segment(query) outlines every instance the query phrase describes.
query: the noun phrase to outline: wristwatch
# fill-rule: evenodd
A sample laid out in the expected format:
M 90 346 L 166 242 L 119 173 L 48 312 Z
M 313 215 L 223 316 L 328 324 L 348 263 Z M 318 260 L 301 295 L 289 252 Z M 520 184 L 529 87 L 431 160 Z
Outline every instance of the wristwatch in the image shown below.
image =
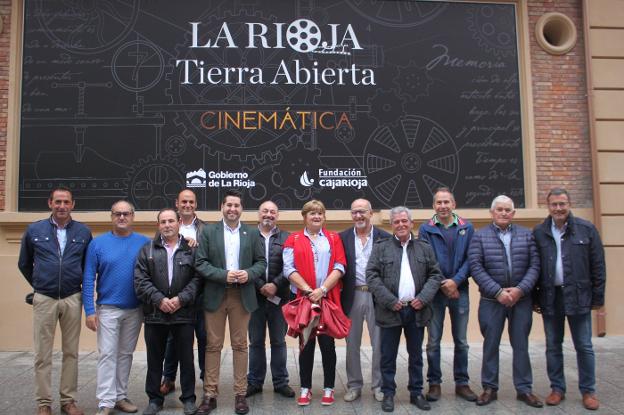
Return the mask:
M 326 287 L 322 285 L 320 288 L 321 288 L 322 292 L 324 297 L 327 296 L 328 291 Z

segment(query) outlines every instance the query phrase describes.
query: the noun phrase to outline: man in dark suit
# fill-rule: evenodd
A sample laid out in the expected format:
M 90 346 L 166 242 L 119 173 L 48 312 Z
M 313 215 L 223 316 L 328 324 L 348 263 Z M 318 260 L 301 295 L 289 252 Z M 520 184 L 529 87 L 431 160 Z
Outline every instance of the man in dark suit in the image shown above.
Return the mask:
M 246 414 L 249 410 L 246 400 L 248 355 L 247 334 L 250 315 L 258 306 L 255 290 L 255 279 L 263 277 L 266 267 L 263 241 L 259 237 L 257 230 L 239 222 L 242 211 L 242 195 L 239 191 L 231 189 L 226 192 L 221 207 L 224 221 L 204 226 L 200 238 L 196 259 L 196 269 L 204 280 L 204 303 L 207 337 L 207 342 L 205 362 L 204 397 L 198 413 L 204 415 L 208 414 L 216 408 L 221 352 L 225 334 L 225 321 L 228 320 L 233 359 L 235 403 L 235 413 Z
M 347 267 L 343 279 L 343 288 L 341 294 L 341 302 L 344 311 L 352 321 L 351 330 L 346 339 L 347 345 L 346 359 L 347 381 L 347 391 L 344 396 L 345 401 L 350 402 L 358 399 L 361 395 L 361 390 L 363 386 L 363 378 L 361 366 L 360 351 L 364 320 L 366 322 L 373 352 L 371 369 L 372 373 L 371 386 L 376 400 L 382 402 L 380 362 L 380 331 L 375 322 L 374 306 L 373 299 L 366 282 L 366 268 L 374 242 L 382 238 L 389 238 L 390 234 L 381 229 L 374 228 L 371 222 L 372 210 L 370 202 L 364 199 L 357 199 L 351 203 L 351 217 L 355 226 L 339 233 L 345 249 L 347 261 Z

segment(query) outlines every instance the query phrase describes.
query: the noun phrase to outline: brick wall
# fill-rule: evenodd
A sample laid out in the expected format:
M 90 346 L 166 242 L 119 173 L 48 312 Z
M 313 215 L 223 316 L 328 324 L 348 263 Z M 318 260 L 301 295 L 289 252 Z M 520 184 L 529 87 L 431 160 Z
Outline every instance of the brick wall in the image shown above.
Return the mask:
M 588 113 L 586 93 L 585 58 L 582 13 L 582 5 L 580 0 L 558 0 L 554 1 L 528 1 L 530 48 L 534 113 L 538 198 L 539 206 L 545 206 L 545 197 L 551 187 L 562 186 L 570 191 L 574 205 L 578 207 L 592 207 L 592 173 Z M 577 29 L 578 39 L 576 46 L 569 52 L 561 56 L 550 55 L 537 44 L 534 31 L 537 20 L 546 12 L 560 12 L 566 15 L 574 22 Z
M 539 204 L 543 206 L 546 193 L 552 186 L 565 186 L 570 193 L 576 207 L 592 207 L 592 195 L 591 158 L 588 129 L 588 114 L 586 98 L 584 50 L 584 42 L 582 30 L 581 0 L 532 1 L 528 3 L 529 18 L 530 52 L 532 64 L 532 86 L 533 90 L 538 196 Z M 579 35 L 578 43 L 568 54 L 561 56 L 549 55 L 536 44 L 534 29 L 536 22 L 541 15 L 551 11 L 563 12 L 575 22 Z M 7 124 L 9 55 L 11 0 L 0 0 L 0 16 L 5 24 L 0 39 L 0 211 L 5 208 L 5 183 Z
M 3 29 L 0 35 L 0 210 L 4 210 L 6 189 L 5 187 L 6 165 L 8 104 L 9 74 L 9 69 L 11 21 L 11 0 L 0 0 L 0 17 L 3 22 Z

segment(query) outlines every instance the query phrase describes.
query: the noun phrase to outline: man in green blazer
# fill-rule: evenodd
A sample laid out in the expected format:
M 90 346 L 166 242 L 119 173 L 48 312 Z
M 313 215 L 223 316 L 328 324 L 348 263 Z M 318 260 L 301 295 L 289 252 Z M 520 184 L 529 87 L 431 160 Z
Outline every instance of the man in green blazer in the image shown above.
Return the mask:
M 235 407 L 236 414 L 246 414 L 249 410 L 245 397 L 247 385 L 248 353 L 247 334 L 250 315 L 257 307 L 254 281 L 264 275 L 266 264 L 263 241 L 259 238 L 257 230 L 239 222 L 242 211 L 242 195 L 238 190 L 231 189 L 226 192 L 221 205 L 224 221 L 204 226 L 200 236 L 195 266 L 204 281 L 204 306 L 207 336 L 207 343 L 205 359 L 204 398 L 197 414 L 206 415 L 216 408 L 221 355 L 225 334 L 225 323 L 228 319 L 233 358 Z

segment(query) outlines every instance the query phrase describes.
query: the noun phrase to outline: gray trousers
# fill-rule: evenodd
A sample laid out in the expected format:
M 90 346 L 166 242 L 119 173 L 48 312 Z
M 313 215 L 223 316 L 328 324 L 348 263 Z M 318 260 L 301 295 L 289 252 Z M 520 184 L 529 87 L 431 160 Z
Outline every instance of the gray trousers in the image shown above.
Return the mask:
M 381 387 L 380 356 L 380 329 L 376 324 L 375 319 L 373 298 L 371 292 L 359 291 L 356 290 L 354 295 L 353 304 L 348 317 L 352 320 L 351 329 L 346 339 L 347 346 L 346 355 L 347 387 L 350 389 L 362 389 L 364 383 L 362 374 L 360 350 L 364 321 L 366 322 L 371 342 L 373 352 L 371 366 L 372 371 L 371 380 L 371 388 L 376 388 Z

